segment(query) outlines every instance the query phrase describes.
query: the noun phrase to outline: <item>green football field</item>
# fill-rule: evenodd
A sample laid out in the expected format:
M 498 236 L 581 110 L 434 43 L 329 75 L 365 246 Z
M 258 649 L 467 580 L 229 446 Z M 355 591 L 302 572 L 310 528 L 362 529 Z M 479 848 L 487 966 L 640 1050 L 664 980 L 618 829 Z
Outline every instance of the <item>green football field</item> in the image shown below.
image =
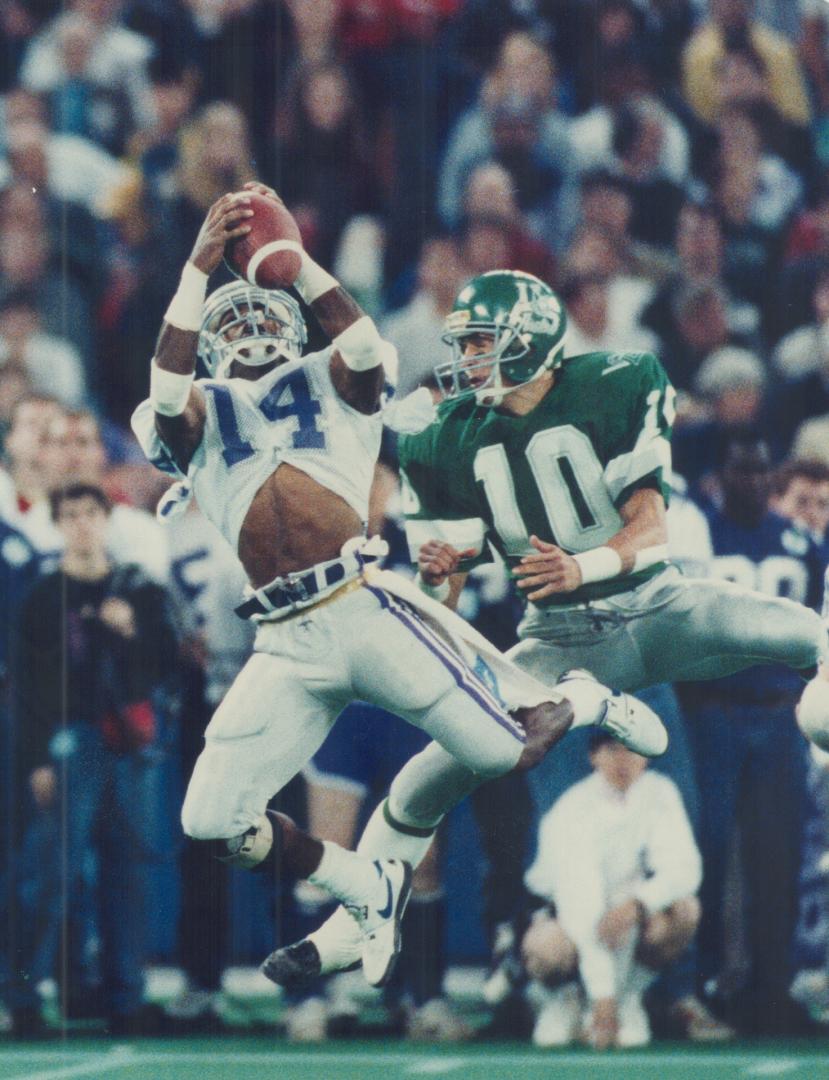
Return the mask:
M 662 1044 L 657 1048 L 600 1055 L 587 1051 L 535 1051 L 524 1044 L 498 1043 L 449 1048 L 368 1042 L 328 1043 L 318 1048 L 289 1046 L 270 1038 L 231 1038 L 119 1043 L 86 1041 L 57 1046 L 21 1046 L 0 1050 L 0 1079 L 5 1080 L 64 1080 L 94 1077 L 116 1080 L 359 1080 L 389 1080 L 414 1077 L 448 1077 L 452 1080 L 731 1080 L 755 1077 L 789 1077 L 793 1080 L 829 1080 L 829 1041 L 794 1043 L 751 1043 L 725 1049 L 691 1049 L 675 1044 Z

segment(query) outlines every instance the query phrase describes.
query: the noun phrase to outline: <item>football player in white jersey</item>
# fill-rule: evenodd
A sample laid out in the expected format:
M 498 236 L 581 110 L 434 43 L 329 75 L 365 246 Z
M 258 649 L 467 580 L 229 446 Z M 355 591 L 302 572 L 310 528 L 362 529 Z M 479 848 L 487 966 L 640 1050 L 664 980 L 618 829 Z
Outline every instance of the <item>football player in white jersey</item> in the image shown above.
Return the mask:
M 378 573 L 373 584 L 366 571 L 379 549 L 364 537 L 369 491 L 381 439 L 384 362 L 393 351 L 345 289 L 297 246 L 303 265 L 295 286 L 332 342 L 328 349 L 302 357 L 306 327 L 291 295 L 234 282 L 206 297 L 208 276 L 221 262 L 227 242 L 248 233 L 249 199 L 245 192 L 223 196 L 210 208 L 163 323 L 151 369 L 151 396 L 135 412 L 132 425 L 149 459 L 181 480 L 174 494 L 161 507 L 163 517 L 188 490 L 236 551 L 250 581 L 249 595 L 236 612 L 259 623 L 253 653 L 209 723 L 182 809 L 183 831 L 193 839 L 218 842 L 225 858 L 248 868 L 261 867 L 279 852 L 284 868 L 325 888 L 345 904 L 343 921 L 361 932 L 349 939 L 348 963 L 361 960 L 368 981 L 378 986 L 387 979 L 399 948 L 399 923 L 410 889 L 411 865 L 423 857 L 439 820 L 456 802 L 486 778 L 533 765 L 572 724 L 599 723 L 657 754 L 664 749 L 664 731 L 649 710 L 582 675 L 567 683 L 566 698 L 522 674 L 456 616 L 458 641 L 475 641 L 464 658 L 446 644 L 446 609 L 435 603 L 442 637 L 423 614 L 395 595 L 395 575 Z M 356 854 L 304 834 L 282 815 L 266 815 L 267 801 L 301 769 L 320 746 L 340 710 L 355 698 L 387 708 L 422 728 L 435 740 L 405 766 L 366 829 Z M 320 968 L 319 951 L 307 940 L 287 959 L 308 973 Z M 193 381 L 198 352 L 212 377 Z M 277 200 L 274 192 L 257 184 L 245 186 Z M 489 681 L 472 669 L 485 662 Z M 331 966 L 342 966 L 343 957 L 330 957 Z

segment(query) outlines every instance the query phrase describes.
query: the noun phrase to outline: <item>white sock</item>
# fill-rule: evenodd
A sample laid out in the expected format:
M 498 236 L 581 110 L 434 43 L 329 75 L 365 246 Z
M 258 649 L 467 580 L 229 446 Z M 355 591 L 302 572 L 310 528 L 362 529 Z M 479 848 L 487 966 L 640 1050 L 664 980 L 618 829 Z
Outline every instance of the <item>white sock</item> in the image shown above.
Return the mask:
M 317 930 L 308 935 L 308 939 L 314 943 L 320 956 L 322 975 L 338 970 L 360 959 L 361 937 L 359 926 L 344 907 L 340 906 Z
M 413 868 L 417 867 L 425 856 L 434 838 L 434 830 L 425 836 L 411 835 L 396 828 L 387 820 L 385 808 L 385 801 L 375 809 L 368 822 L 357 846 L 357 851 L 360 855 L 373 857 L 397 858 L 410 863 Z
M 556 688 L 570 703 L 573 709 L 574 716 L 571 728 L 595 724 L 604 717 L 607 699 L 610 693 L 608 688 L 592 679 L 586 678 L 574 678 L 563 683 Z
M 322 841 L 324 850 L 319 866 L 308 878 L 311 883 L 322 887 L 342 902 L 350 904 L 362 904 L 370 902 L 379 877 L 374 866 L 365 858 L 330 841 Z

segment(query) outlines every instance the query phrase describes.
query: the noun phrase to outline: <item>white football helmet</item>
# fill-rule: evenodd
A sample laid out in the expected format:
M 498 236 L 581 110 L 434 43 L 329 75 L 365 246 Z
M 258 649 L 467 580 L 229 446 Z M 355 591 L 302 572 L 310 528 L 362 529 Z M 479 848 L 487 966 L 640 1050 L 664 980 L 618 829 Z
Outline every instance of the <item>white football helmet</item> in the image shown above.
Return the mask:
M 298 303 L 286 292 L 261 288 L 240 280 L 224 285 L 208 296 L 205 302 L 198 346 L 198 353 L 212 378 L 225 378 L 234 360 L 253 367 L 262 366 L 281 356 L 284 361 L 299 359 L 307 339 L 306 328 Z

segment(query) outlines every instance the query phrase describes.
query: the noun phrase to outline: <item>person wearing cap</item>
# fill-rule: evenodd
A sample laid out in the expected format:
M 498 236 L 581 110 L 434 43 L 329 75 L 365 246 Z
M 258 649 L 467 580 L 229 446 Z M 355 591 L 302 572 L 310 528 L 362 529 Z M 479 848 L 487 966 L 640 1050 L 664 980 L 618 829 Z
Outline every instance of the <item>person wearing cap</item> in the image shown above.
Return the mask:
M 712 351 L 699 367 L 693 383 L 691 400 L 700 407 L 702 417 L 696 422 L 678 425 L 674 442 L 674 458 L 677 470 L 692 486 L 698 485 L 710 495 L 714 482 L 714 474 L 724 446 L 733 431 L 753 427 L 761 421 L 764 409 L 767 372 L 760 358 L 750 350 L 732 345 L 726 345 Z

